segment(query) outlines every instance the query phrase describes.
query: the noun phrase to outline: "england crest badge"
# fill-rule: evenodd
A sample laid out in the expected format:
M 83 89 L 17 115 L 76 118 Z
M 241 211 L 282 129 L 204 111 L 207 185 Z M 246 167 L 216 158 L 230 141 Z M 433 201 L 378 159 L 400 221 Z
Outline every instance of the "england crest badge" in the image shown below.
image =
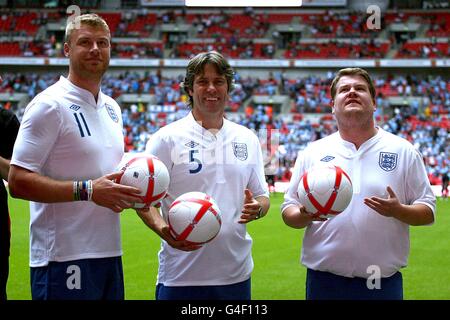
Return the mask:
M 242 161 L 244 161 L 248 158 L 248 154 L 247 145 L 244 143 L 240 143 L 232 142 L 233 152 L 236 158 Z
M 380 152 L 379 159 L 379 166 L 384 170 L 390 172 L 388 171 L 393 171 L 397 166 L 398 158 L 398 154 L 394 153 L 386 152 Z
M 119 119 L 113 107 L 113 106 L 106 104 L 105 103 L 105 107 L 109 115 L 114 122 L 118 123 L 119 121 Z

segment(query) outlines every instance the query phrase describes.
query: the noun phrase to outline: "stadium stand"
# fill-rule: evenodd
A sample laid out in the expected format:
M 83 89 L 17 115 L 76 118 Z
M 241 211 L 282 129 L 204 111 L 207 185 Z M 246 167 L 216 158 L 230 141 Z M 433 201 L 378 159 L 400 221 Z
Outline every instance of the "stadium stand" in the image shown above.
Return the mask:
M 236 70 L 236 87 L 232 94 L 227 112 L 229 118 L 257 131 L 263 132 L 261 143 L 267 146 L 267 133 L 277 139 L 276 148 L 269 148 L 267 159 L 278 163 L 275 176 L 278 181 L 287 181 L 298 151 L 302 149 L 310 142 L 336 130 L 330 111 L 331 100 L 328 90 L 333 73 L 341 67 L 357 65 L 368 68 L 374 75 L 377 92 L 377 120 L 380 126 L 411 141 L 424 157 L 431 183 L 439 184 L 441 174 L 449 170 L 450 158 L 450 79 L 448 75 L 450 52 L 450 12 L 440 1 L 416 1 L 418 5 L 409 5 L 405 10 L 396 0 L 382 13 L 380 29 L 371 29 L 366 22 L 370 14 L 354 10 L 351 6 L 296 9 L 266 8 L 204 8 L 194 9 L 176 6 L 152 7 L 141 6 L 138 1 L 75 1 L 86 11 L 97 12 L 108 21 L 113 36 L 111 69 L 104 79 L 102 90 L 117 100 L 123 108 L 126 151 L 143 151 L 147 141 L 158 128 L 183 116 L 188 110 L 185 103 L 187 98 L 180 88 L 186 59 L 201 51 L 215 49 L 230 58 Z M 20 118 L 26 105 L 33 97 L 58 79 L 60 66 L 66 63 L 62 55 L 63 40 L 67 3 L 61 2 L 54 8 L 41 7 L 40 1 L 0 1 L 0 65 L 3 82 L 0 86 L 0 103 L 6 108 L 13 109 Z M 28 10 L 34 6 L 39 10 Z

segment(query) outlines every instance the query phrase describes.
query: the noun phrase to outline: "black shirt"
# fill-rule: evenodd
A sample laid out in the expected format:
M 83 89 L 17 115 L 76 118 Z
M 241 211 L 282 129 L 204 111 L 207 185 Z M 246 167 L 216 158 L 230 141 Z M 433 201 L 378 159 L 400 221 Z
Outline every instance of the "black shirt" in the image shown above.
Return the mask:
M 0 109 L 0 156 L 6 159 L 11 159 L 14 144 L 19 130 L 19 121 L 15 115 L 11 111 L 1 108 Z M 0 181 L 0 237 L 1 235 L 0 244 L 1 246 L 0 251 L 5 251 L 4 244 L 8 244 L 8 254 L 9 252 L 9 217 L 7 203 L 7 193 L 2 179 Z

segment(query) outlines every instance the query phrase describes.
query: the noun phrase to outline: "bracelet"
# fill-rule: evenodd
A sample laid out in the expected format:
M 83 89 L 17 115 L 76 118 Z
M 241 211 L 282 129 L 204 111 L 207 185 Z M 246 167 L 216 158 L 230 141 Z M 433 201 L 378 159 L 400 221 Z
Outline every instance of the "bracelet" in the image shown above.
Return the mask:
M 88 184 L 87 189 L 88 197 L 88 201 L 92 201 L 93 189 L 93 184 L 92 180 L 88 180 L 87 182 Z
M 80 199 L 79 191 L 78 186 L 78 181 L 74 181 L 73 184 L 73 200 L 75 201 L 79 201 Z
M 86 180 L 82 181 L 74 181 L 73 184 L 73 197 L 74 201 L 90 201 L 92 200 L 93 190 L 93 185 L 92 180 Z

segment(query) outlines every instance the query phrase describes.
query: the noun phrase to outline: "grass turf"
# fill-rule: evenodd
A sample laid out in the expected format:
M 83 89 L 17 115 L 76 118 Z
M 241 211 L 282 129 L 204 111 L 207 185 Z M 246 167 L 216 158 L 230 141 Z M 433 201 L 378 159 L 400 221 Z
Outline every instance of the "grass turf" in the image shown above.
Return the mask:
M 289 300 L 304 299 L 305 268 L 299 264 L 303 230 L 296 230 L 285 226 L 281 218 L 279 209 L 284 194 L 272 194 L 271 199 L 271 209 L 268 216 L 248 226 L 249 232 L 254 240 L 253 255 L 255 266 L 252 278 L 252 299 L 271 300 Z M 436 224 L 430 227 L 411 227 L 411 251 L 408 266 L 402 270 L 404 281 L 404 298 L 409 300 L 426 299 L 450 299 L 450 251 L 448 247 L 450 236 L 448 229 L 450 225 L 450 202 L 438 199 Z M 131 209 L 122 213 L 122 234 L 124 254 L 123 258 L 126 300 L 147 300 L 154 299 L 154 290 L 158 265 L 157 254 L 160 245 L 158 237 L 142 223 L 138 216 Z M 9 198 L 11 216 L 12 232 L 10 266 L 10 273 L 7 290 L 9 300 L 27 300 L 31 298 L 29 280 L 28 256 L 29 222 L 28 202 Z

